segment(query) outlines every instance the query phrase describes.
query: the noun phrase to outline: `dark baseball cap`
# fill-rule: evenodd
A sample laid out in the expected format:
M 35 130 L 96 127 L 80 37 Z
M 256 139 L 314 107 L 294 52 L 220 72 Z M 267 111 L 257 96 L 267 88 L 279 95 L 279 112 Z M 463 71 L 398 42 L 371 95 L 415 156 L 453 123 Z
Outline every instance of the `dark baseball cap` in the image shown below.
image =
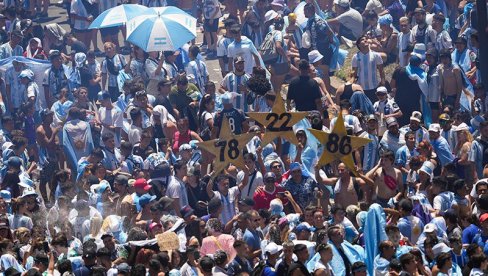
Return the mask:
M 240 199 L 238 203 L 244 205 L 251 207 L 255 205 L 255 201 L 251 198 L 249 197 L 244 198 Z
M 180 212 L 182 217 L 185 218 L 189 217 L 194 214 L 194 210 L 191 206 L 187 205 L 182 208 L 181 208 Z
M 117 175 L 114 180 L 114 184 L 115 183 L 126 186 L 128 185 L 128 177 L 124 175 Z

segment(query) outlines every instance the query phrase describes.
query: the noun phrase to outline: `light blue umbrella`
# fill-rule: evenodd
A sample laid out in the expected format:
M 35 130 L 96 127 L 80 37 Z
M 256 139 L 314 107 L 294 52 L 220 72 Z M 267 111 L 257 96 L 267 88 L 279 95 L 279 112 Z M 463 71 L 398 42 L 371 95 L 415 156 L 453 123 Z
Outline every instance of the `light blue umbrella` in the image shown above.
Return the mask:
M 187 13 L 175 7 L 160 7 L 150 8 L 142 15 L 138 16 L 127 22 L 127 41 L 131 42 L 147 52 L 156 51 L 171 51 L 179 48 L 189 41 L 196 37 L 196 19 Z
M 90 25 L 89 28 L 92 29 L 104 28 L 117 26 L 121 26 L 125 24 L 130 20 L 137 16 L 141 15 L 149 9 L 145 6 L 140 5 L 136 4 L 124 4 L 109 9 L 100 14 Z

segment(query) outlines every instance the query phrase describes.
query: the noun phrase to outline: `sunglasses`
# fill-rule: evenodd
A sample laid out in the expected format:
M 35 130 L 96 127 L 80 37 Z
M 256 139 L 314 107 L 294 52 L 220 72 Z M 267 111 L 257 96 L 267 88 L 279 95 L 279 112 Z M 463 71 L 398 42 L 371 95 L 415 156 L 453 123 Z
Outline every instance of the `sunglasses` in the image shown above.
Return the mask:
M 281 168 L 282 168 L 282 165 L 276 165 L 271 167 L 274 169 Z

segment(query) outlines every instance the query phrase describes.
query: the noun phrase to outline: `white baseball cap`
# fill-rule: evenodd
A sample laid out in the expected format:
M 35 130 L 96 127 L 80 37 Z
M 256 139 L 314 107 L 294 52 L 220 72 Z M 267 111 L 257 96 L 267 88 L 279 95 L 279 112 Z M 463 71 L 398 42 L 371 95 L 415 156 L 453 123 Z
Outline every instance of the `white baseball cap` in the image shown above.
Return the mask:
M 430 132 L 430 131 L 439 133 L 441 132 L 441 128 L 439 124 L 435 123 L 433 125 L 432 123 L 429 127 L 428 131 Z
M 268 254 L 274 255 L 282 251 L 283 247 L 273 242 L 271 242 L 265 247 L 264 252 L 266 253 L 270 253 Z
M 416 122 L 421 122 L 422 118 L 422 113 L 418 111 L 413 111 L 411 116 L 410 119 L 411 120 L 418 121 Z
M 334 3 L 335 4 L 344 8 L 348 8 L 350 7 L 350 3 L 349 0 L 335 0 Z
M 425 233 L 432 233 L 436 230 L 436 226 L 434 224 L 430 223 L 429 223 L 425 225 L 423 231 Z

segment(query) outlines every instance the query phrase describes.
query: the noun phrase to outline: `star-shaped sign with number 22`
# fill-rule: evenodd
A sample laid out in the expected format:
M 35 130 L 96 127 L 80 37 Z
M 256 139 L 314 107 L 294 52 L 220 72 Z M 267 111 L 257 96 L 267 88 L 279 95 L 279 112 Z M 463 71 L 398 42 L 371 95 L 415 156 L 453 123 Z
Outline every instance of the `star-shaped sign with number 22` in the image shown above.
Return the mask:
M 319 141 L 324 146 L 324 150 L 318 162 L 319 165 L 325 165 L 337 160 L 341 160 L 351 172 L 357 175 L 357 173 L 352 156 L 353 150 L 357 149 L 371 142 L 370 139 L 349 135 L 347 133 L 344 123 L 343 116 L 339 115 L 333 129 L 330 133 L 313 129 L 308 129 Z
M 280 95 L 278 94 L 273 105 L 271 112 L 247 112 L 248 116 L 255 120 L 266 128 L 266 132 L 265 133 L 261 144 L 266 145 L 273 140 L 278 137 L 284 138 L 290 142 L 294 144 L 298 144 L 298 141 L 295 135 L 293 130 L 293 126 L 307 116 L 307 112 L 288 112 L 286 111 L 284 102 Z
M 198 147 L 206 151 L 215 156 L 214 163 L 214 169 L 215 173 L 220 173 L 227 165 L 231 163 L 237 167 L 244 170 L 245 166 L 243 156 L 243 151 L 248 143 L 255 134 L 253 133 L 246 133 L 238 135 L 234 135 L 230 128 L 229 121 L 225 116 L 222 121 L 222 125 L 220 131 L 220 137 L 217 139 L 206 141 L 198 143 Z

